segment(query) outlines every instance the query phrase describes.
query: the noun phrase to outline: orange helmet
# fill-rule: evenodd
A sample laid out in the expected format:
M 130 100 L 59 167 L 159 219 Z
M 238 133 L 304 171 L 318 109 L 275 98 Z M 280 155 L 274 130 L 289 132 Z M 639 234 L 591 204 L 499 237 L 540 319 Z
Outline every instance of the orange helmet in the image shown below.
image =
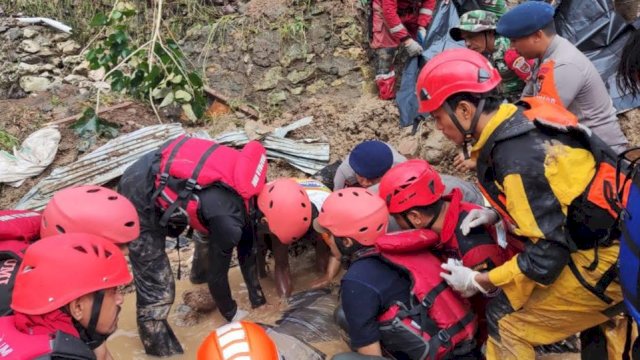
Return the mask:
M 64 189 L 56 192 L 43 211 L 40 232 L 41 238 L 64 233 L 73 233 L 82 232 L 101 236 L 117 244 L 123 244 L 135 240 L 139 235 L 139 218 L 135 207 L 126 197 L 108 188 L 97 186 L 81 186 Z
M 257 360 L 281 360 L 275 344 L 262 327 L 254 323 L 242 321 L 230 323 L 219 328 L 214 331 L 204 340 L 199 349 L 197 355 L 197 360 L 232 360 L 236 359 Z
M 270 231 L 284 244 L 290 244 L 297 240 L 308 231 L 311 225 L 312 211 L 311 202 L 308 195 L 301 185 L 293 179 L 287 178 L 280 178 L 267 184 L 260 193 L 257 201 L 259 209 L 263 213 L 267 220 Z
M 386 233 L 389 214 L 385 202 L 379 197 L 362 188 L 346 188 L 333 193 L 325 201 L 318 217 L 314 223 L 314 228 L 321 233 L 329 231 L 333 236 L 350 238 L 365 246 L 373 246 L 377 238 Z

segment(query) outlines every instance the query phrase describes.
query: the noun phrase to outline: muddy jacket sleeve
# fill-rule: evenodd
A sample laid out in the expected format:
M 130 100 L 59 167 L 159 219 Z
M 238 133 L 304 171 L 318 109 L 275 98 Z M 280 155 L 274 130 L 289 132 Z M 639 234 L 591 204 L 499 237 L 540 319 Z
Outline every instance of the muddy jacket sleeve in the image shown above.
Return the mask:
M 410 37 L 409 32 L 403 24 L 398 13 L 398 0 L 382 0 L 382 11 L 384 19 L 385 24 L 387 27 L 394 40 L 400 42 Z
M 566 208 L 572 199 L 581 193 L 584 188 L 584 181 L 576 181 L 575 186 L 565 186 L 566 179 L 576 178 L 570 174 L 572 161 L 578 161 L 580 154 L 574 154 L 571 148 L 563 148 L 566 155 L 557 154 L 557 163 L 547 160 L 547 151 L 552 152 L 560 149 L 545 149 L 541 143 L 532 141 L 533 136 L 523 136 L 520 141 L 509 141 L 498 145 L 494 150 L 494 164 L 496 164 L 496 177 L 502 188 L 508 213 L 516 224 L 516 234 L 530 239 L 523 252 L 514 259 L 491 271 L 489 275 L 492 283 L 499 286 L 509 283 L 520 274 L 544 286 L 553 283 L 569 260 L 569 243 L 564 229 Z M 517 149 L 532 149 L 533 156 L 522 156 L 522 151 Z
M 431 22 L 436 2 L 435 0 L 424 0 L 421 7 L 419 11 L 418 25 L 426 28 Z

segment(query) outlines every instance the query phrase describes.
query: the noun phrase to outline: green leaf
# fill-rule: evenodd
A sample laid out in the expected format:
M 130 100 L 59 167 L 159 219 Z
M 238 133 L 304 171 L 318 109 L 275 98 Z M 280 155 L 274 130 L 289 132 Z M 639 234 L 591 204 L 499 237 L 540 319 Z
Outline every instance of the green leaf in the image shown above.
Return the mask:
M 106 15 L 102 13 L 97 13 L 92 19 L 90 23 L 90 26 L 94 27 L 98 27 L 107 25 L 108 19 Z
M 192 86 L 194 86 L 199 88 L 203 86 L 203 82 L 200 76 L 195 72 L 192 72 L 188 74 L 189 81 L 194 85 Z
M 133 8 L 126 8 L 121 10 L 122 14 L 127 17 L 131 17 L 135 15 L 136 15 L 136 10 Z
M 117 20 L 121 19 L 123 15 L 120 11 L 115 11 L 111 14 L 111 18 Z
M 118 136 L 118 125 L 113 123 L 108 122 L 98 117 L 93 108 L 87 108 L 84 112 L 82 117 L 78 121 L 71 125 L 71 127 L 78 136 L 85 139 L 94 139 L 100 136 L 112 138 Z
M 155 88 L 162 80 L 161 70 L 158 66 L 154 65 L 153 65 L 150 72 L 149 72 L 145 78 L 145 80 L 148 84 L 149 88 Z
M 165 97 L 162 102 L 159 106 L 161 108 L 169 105 L 173 103 L 174 101 L 174 94 L 173 92 L 169 92 Z
M 190 102 L 192 98 L 192 95 L 187 92 L 183 90 L 179 90 L 175 92 L 175 98 L 176 100 L 184 103 L 186 102 Z
M 198 118 L 195 114 L 190 104 L 184 104 L 183 103 L 182 108 L 186 116 L 190 121 L 195 122 L 199 119 Z
M 193 111 L 197 118 L 199 119 L 203 117 L 206 110 L 206 100 L 202 94 L 200 93 L 196 93 L 193 102 L 191 103 Z

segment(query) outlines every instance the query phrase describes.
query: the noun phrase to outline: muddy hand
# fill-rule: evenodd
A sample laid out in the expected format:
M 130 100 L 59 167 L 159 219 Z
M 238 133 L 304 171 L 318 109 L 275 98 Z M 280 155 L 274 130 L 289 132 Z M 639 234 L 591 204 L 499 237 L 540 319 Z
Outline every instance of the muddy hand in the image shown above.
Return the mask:
M 463 154 L 461 153 L 455 157 L 453 164 L 456 170 L 460 172 L 465 172 L 472 171 L 476 169 L 476 160 L 472 159 L 465 159 Z

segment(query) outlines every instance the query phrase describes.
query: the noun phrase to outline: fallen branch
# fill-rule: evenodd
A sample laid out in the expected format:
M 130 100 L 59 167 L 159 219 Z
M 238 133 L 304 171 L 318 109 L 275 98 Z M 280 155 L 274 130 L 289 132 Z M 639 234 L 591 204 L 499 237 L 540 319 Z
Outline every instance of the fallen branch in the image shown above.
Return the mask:
M 75 115 L 58 120 L 46 123 L 42 126 L 46 127 L 49 126 L 62 124 L 68 122 L 78 120 L 82 117 L 82 113 Z M 127 107 L 133 104 L 133 102 L 126 102 L 112 106 L 99 109 L 95 114 L 100 114 Z
M 214 97 L 229 106 L 230 99 L 226 96 L 221 94 L 215 90 L 207 86 L 202 89 L 208 94 Z M 259 117 L 259 113 L 255 110 L 245 105 L 239 105 L 234 107 L 238 108 L 237 109 L 248 115 L 252 118 L 256 119 Z

